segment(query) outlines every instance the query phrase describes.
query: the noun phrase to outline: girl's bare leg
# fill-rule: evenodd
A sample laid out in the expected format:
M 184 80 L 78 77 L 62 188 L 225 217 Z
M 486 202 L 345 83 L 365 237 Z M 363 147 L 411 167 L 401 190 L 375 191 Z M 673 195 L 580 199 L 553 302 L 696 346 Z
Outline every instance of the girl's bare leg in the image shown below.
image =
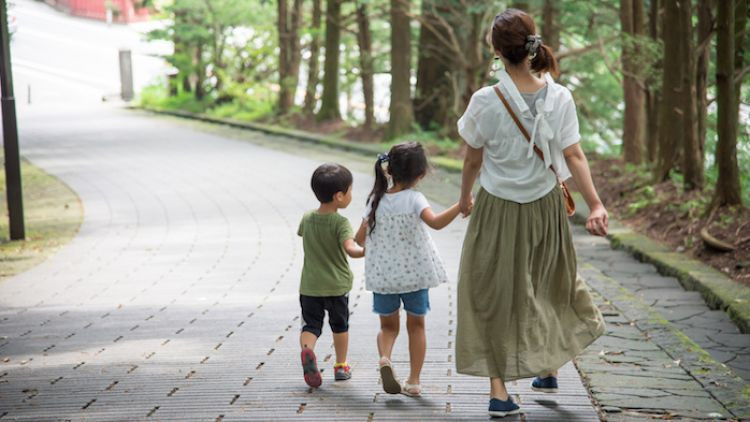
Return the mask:
M 407 313 L 407 329 L 409 337 L 410 367 L 410 375 L 407 381 L 409 384 L 416 385 L 420 384 L 420 374 L 425 359 L 426 349 L 425 322 L 425 317 L 412 315 Z
M 386 357 L 390 359 L 394 344 L 399 332 L 400 321 L 398 311 L 393 314 L 386 316 L 380 316 L 381 325 L 381 329 L 377 336 L 377 344 L 380 357 Z

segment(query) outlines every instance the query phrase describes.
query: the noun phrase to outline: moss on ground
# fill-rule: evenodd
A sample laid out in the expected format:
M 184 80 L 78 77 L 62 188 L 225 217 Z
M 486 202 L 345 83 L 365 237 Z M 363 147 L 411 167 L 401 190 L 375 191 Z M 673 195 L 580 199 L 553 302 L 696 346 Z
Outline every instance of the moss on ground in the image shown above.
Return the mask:
M 75 193 L 61 181 L 25 160 L 22 160 L 22 175 L 26 240 L 20 241 L 10 241 L 7 202 L 5 192 L 5 171 L 0 172 L 0 190 L 2 198 L 0 205 L 0 280 L 17 274 L 29 269 L 43 261 L 60 247 L 72 239 L 80 227 L 83 216 L 83 207 Z M 4 158 L 1 152 L 0 158 Z

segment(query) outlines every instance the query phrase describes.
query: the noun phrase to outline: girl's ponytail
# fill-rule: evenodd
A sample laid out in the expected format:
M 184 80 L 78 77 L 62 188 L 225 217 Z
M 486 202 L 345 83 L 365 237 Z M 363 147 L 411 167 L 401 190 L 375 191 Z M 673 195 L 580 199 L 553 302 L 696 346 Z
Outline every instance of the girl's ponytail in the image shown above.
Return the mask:
M 536 72 L 539 73 L 549 72 L 555 77 L 559 76 L 559 68 L 553 52 L 550 47 L 542 43 L 538 48 L 535 57 L 531 61 L 531 69 Z
M 385 172 L 383 168 L 383 164 L 388 162 L 389 158 L 387 154 L 379 154 L 375 166 L 375 183 L 373 188 L 368 197 L 368 203 L 370 206 L 370 211 L 368 215 L 368 224 L 371 234 L 374 229 L 376 224 L 376 212 L 380 201 L 388 188 L 388 181 Z

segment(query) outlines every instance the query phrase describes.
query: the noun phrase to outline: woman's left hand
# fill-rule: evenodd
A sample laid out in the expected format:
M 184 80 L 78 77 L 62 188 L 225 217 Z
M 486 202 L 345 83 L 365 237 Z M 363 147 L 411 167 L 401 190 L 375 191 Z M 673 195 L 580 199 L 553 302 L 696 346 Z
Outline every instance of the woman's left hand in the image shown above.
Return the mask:
M 604 206 L 600 204 L 592 209 L 586 223 L 586 228 L 592 235 L 599 236 L 606 236 L 608 229 L 608 214 Z

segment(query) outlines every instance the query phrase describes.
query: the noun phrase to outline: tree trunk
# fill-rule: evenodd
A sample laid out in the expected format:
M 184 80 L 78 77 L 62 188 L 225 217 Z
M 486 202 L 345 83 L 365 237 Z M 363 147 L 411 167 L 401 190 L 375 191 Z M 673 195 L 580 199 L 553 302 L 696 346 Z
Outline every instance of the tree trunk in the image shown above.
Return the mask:
M 742 203 L 740 187 L 736 145 L 737 139 L 737 100 L 734 81 L 735 37 L 734 27 L 736 23 L 734 13 L 735 1 L 726 0 L 718 2 L 717 19 L 717 56 L 716 73 L 717 103 L 718 110 L 717 123 L 718 141 L 715 155 L 718 168 L 718 177 L 713 204 L 717 206 L 726 205 L 737 205 Z
M 661 99 L 661 92 L 656 81 L 651 80 L 646 82 L 646 114 L 647 118 L 645 139 L 647 152 L 646 153 L 646 160 L 650 162 L 657 162 L 659 135 L 659 106 Z M 651 0 L 649 11 L 649 35 L 653 42 L 660 40 L 661 36 L 659 30 L 661 26 L 660 0 Z M 653 64 L 657 69 L 662 65 L 661 61 L 658 61 Z
M 529 1 L 527 0 L 516 0 L 512 2 L 511 7 L 517 9 L 529 12 Z
M 558 0 L 545 0 L 543 8 L 543 42 L 547 45 L 555 52 L 559 51 L 560 47 L 560 29 L 558 21 L 559 9 Z
M 288 87 L 287 83 L 290 71 L 289 65 L 290 61 L 289 41 L 288 14 L 287 0 L 277 0 L 277 29 L 279 41 L 279 89 L 278 114 L 285 114 L 289 111 L 290 105 Z
M 684 86 L 685 79 L 684 75 L 690 68 L 683 62 L 685 54 L 683 50 L 690 39 L 683 40 L 684 31 L 681 22 L 680 9 L 689 6 L 689 0 L 664 0 L 664 14 L 662 21 L 664 48 L 662 79 L 662 97 L 660 113 L 659 152 L 655 176 L 657 181 L 662 181 L 668 178 L 677 161 L 679 149 L 686 135 L 684 115 L 690 111 L 683 102 L 685 95 L 685 90 L 689 91 L 689 87 Z
M 623 150 L 625 162 L 638 164 L 642 162 L 643 157 L 646 116 L 644 107 L 645 93 L 643 88 L 642 65 L 638 57 L 639 52 L 638 43 L 643 33 L 643 9 L 642 0 L 621 0 L 620 16 L 622 31 L 622 48 L 623 88 L 625 104 L 623 140 Z
M 327 0 L 326 13 L 325 52 L 323 90 L 320 109 L 317 116 L 318 120 L 339 120 L 341 117 L 339 106 L 339 94 L 338 90 L 339 86 L 339 56 L 340 36 L 341 4 L 342 0 Z
M 196 78 L 194 94 L 196 99 L 201 100 L 205 97 L 205 90 L 204 83 L 206 70 L 205 65 L 203 59 L 203 44 L 198 44 L 195 49 L 195 58 Z
M 320 32 L 321 26 L 321 0 L 313 0 L 312 21 L 312 26 L 310 46 L 310 58 L 308 64 L 308 73 L 306 90 L 304 102 L 304 112 L 309 115 L 313 114 L 315 109 L 317 88 L 319 77 Z
M 713 0 L 698 1 L 697 47 L 696 52 L 696 99 L 697 103 L 696 114 L 698 143 L 700 148 L 702 159 L 704 156 L 705 148 L 707 109 L 708 105 L 707 92 L 710 52 L 710 39 L 712 35 L 713 18 L 712 14 Z
M 683 70 L 682 76 L 683 80 L 682 85 L 684 89 L 682 90 L 683 102 L 684 142 L 681 168 L 684 178 L 684 185 L 687 190 L 702 188 L 704 180 L 703 159 L 701 146 L 698 137 L 696 115 L 696 107 L 695 57 L 693 40 L 692 15 L 691 2 L 688 0 L 681 4 L 679 10 L 681 41 L 682 45 L 680 49 L 681 56 L 680 62 L 687 65 L 687 69 Z
M 410 0 L 391 0 L 391 83 L 390 118 L 387 138 L 392 139 L 410 131 L 414 119 L 411 100 L 410 70 L 411 54 L 411 41 L 410 20 L 408 15 Z
M 743 69 L 745 65 L 744 58 L 746 44 L 745 42 L 748 38 L 748 34 L 745 32 L 750 14 L 750 1 L 746 0 L 736 0 L 734 27 L 735 39 L 735 61 L 734 65 L 735 71 L 735 83 L 736 103 L 737 113 L 739 113 L 740 96 L 743 78 L 737 79 L 737 77 Z
M 367 5 L 365 2 L 360 2 L 357 7 L 356 13 L 358 28 L 357 37 L 360 55 L 361 78 L 365 105 L 365 119 L 364 126 L 369 129 L 373 127 L 374 123 L 374 86 L 373 75 L 374 73 L 371 42 L 372 43 Z
M 302 0 L 294 0 L 291 12 L 288 9 L 286 0 L 277 0 L 278 4 L 278 23 L 279 45 L 280 56 L 279 57 L 279 95 L 278 114 L 284 114 L 288 113 L 293 105 L 299 73 L 300 54 L 298 29 L 300 24 Z
M 415 119 L 423 129 L 428 130 L 433 126 L 444 127 L 447 122 L 446 118 L 449 113 L 451 88 L 450 84 L 451 62 L 455 61 L 455 58 L 446 53 L 446 48 L 431 28 L 440 28 L 440 23 L 437 14 L 442 13 L 448 17 L 447 9 L 441 0 L 422 0 L 422 19 L 426 23 L 420 26 L 417 68 L 417 76 L 414 105 Z

